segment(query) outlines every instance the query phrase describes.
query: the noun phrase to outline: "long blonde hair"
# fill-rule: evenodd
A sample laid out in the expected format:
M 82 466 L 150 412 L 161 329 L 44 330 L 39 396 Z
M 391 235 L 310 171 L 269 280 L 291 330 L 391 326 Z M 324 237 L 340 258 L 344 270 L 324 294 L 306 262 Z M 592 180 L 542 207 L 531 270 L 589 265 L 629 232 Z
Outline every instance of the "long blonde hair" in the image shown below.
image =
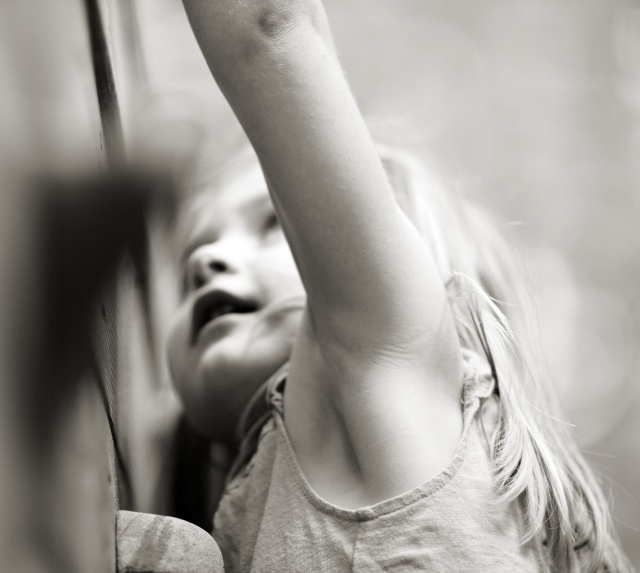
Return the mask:
M 415 157 L 400 150 L 380 146 L 379 151 L 400 206 L 429 243 L 447 288 L 461 344 L 485 354 L 496 379 L 496 397 L 500 413 L 495 432 L 487 439 L 498 500 L 506 503 L 516 500 L 521 506 L 524 524 L 523 544 L 533 539 L 546 549 L 546 561 L 551 570 L 561 572 L 590 571 L 633 571 L 619 544 L 608 505 L 597 479 L 578 449 L 566 423 L 562 421 L 553 384 L 537 342 L 536 313 L 513 248 L 501 236 L 495 223 L 480 207 L 446 192 L 441 184 Z

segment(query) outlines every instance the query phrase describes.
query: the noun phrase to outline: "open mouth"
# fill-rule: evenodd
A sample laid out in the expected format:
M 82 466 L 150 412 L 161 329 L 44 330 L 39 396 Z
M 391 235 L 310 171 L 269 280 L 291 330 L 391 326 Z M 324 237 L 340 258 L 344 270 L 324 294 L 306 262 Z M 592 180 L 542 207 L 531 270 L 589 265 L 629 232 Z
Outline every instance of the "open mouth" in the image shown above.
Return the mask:
M 250 300 L 239 298 L 228 292 L 219 290 L 213 290 L 201 296 L 195 303 L 192 318 L 192 329 L 191 338 L 192 344 L 195 343 L 200 333 L 206 325 L 220 317 L 229 314 L 239 314 L 255 312 L 258 308 L 257 304 Z

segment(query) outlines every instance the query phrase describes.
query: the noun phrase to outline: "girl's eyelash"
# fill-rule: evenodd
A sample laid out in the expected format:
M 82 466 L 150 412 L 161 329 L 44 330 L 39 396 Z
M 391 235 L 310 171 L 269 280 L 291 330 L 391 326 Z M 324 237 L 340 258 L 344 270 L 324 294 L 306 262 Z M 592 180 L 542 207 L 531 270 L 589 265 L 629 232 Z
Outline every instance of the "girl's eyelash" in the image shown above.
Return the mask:
M 265 219 L 263 227 L 264 233 L 274 229 L 279 227 L 280 225 L 278 218 L 275 212 L 271 211 Z

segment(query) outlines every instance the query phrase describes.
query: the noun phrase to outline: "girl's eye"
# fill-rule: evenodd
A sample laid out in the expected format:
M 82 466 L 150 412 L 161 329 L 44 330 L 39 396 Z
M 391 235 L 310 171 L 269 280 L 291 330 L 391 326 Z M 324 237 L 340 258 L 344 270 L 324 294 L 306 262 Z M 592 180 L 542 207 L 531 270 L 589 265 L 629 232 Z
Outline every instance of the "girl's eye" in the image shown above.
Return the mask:
M 263 226 L 263 233 L 266 234 L 273 230 L 280 228 L 280 224 L 275 212 L 271 211 L 268 215 L 265 220 Z

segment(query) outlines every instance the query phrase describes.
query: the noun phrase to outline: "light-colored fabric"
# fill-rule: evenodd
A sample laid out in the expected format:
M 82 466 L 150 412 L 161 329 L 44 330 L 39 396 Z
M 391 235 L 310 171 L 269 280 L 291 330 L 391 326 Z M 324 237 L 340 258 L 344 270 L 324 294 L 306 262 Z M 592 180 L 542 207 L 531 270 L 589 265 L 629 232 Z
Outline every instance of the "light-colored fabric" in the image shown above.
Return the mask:
M 116 514 L 116 535 L 117 573 L 224 573 L 221 553 L 209 533 L 195 525 L 176 518 L 121 510 Z
M 272 416 L 262 425 L 255 453 L 229 484 L 214 519 L 214 536 L 222 550 L 226 572 L 376 572 L 383 571 L 510 572 L 544 572 L 540 548 L 532 543 L 520 546 L 521 518 L 517 502 L 506 506 L 496 503 L 486 445 L 477 416 L 481 402 L 492 394 L 494 385 L 489 369 L 475 354 L 465 351 L 465 377 L 462 400 L 463 432 L 453 460 L 444 471 L 413 490 L 370 507 L 348 510 L 331 505 L 317 496 L 307 482 L 298 464 L 287 433 L 282 414 L 282 391 L 287 370 L 280 371 L 270 382 L 269 388 Z

